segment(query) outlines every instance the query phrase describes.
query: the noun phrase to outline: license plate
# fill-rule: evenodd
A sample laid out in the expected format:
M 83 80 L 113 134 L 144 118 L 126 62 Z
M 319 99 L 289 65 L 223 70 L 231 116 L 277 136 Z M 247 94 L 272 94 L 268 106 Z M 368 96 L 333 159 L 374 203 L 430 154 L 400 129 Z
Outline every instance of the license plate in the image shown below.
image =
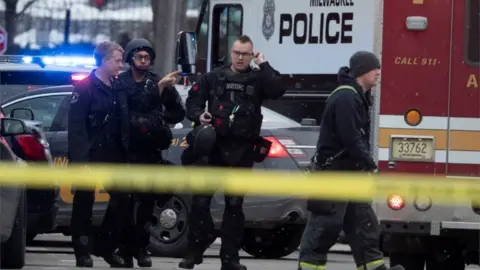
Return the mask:
M 434 161 L 435 155 L 435 143 L 433 137 L 411 136 L 392 136 L 390 146 L 390 160 L 395 161 L 402 161 L 425 162 L 429 162 Z

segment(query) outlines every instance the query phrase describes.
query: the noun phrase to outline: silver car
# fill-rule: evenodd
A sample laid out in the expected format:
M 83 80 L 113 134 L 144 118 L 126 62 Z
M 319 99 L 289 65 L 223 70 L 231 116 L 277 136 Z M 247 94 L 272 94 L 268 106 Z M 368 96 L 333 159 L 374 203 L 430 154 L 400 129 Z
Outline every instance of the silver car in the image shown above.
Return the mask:
M 25 264 L 27 207 L 25 189 L 22 185 L 14 186 L 0 185 L 0 240 L 1 246 L 0 253 L 0 268 L 5 269 L 19 269 L 23 268 Z M 15 155 L 5 140 L 6 137 L 28 134 L 30 131 L 22 120 L 10 118 L 0 118 L 0 166 L 8 163 L 23 167 L 27 165 L 24 161 Z

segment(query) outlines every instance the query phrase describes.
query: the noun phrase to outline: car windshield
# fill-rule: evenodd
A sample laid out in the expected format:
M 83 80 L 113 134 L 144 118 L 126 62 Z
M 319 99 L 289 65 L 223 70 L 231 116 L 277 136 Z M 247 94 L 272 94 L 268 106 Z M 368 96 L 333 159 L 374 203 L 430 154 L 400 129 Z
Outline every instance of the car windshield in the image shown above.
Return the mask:
M 301 124 L 285 116 L 275 112 L 267 108 L 262 106 L 262 110 L 263 118 L 262 128 L 267 129 L 286 128 L 297 127 L 301 127 Z M 185 103 L 187 96 L 187 95 L 182 95 L 182 98 Z

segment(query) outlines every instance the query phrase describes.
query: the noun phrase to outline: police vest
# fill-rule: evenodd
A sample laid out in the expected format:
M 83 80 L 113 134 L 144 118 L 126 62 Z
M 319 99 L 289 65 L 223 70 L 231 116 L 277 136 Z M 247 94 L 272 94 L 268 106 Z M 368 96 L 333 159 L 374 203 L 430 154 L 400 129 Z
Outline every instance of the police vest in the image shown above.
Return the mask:
M 209 111 L 212 116 L 212 123 L 215 128 L 218 137 L 229 137 L 245 139 L 253 139 L 259 137 L 263 117 L 261 113 L 261 107 L 260 92 L 256 89 L 258 73 L 254 71 L 247 73 L 234 73 L 228 68 L 224 68 L 217 76 L 216 82 L 212 90 L 209 108 Z

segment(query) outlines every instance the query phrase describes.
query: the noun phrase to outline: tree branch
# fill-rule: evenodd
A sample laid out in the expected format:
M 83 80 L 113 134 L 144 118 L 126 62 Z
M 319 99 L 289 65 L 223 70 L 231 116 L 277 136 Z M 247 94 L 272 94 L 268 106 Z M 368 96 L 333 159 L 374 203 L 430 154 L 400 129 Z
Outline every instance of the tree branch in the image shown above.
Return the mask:
M 35 0 L 31 0 L 29 1 L 25 4 L 23 8 L 20 12 L 16 14 L 16 18 L 17 18 L 24 14 L 28 8 L 29 8 L 37 1 Z

